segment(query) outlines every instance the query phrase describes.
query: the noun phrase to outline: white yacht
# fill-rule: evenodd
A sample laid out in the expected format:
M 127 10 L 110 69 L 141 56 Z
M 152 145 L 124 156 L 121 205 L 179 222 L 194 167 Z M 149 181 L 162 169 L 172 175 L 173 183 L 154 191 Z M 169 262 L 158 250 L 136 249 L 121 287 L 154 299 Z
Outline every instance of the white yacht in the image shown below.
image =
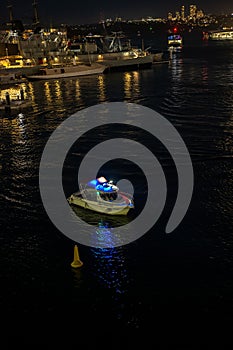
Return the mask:
M 233 40 L 233 30 L 217 30 L 215 31 L 210 31 L 209 34 L 209 39 L 212 40 Z
M 27 75 L 27 79 L 31 81 L 38 80 L 56 79 L 61 78 L 67 78 L 83 76 L 97 74 L 102 74 L 107 68 L 107 66 L 101 64 L 95 63 L 94 63 L 90 65 L 78 64 L 80 65 L 63 65 L 55 67 L 47 68 L 49 67 L 42 68 L 39 70 L 39 74 L 35 74 Z
M 74 205 L 98 212 L 111 215 L 127 215 L 130 209 L 134 208 L 133 196 L 127 193 L 121 192 L 118 187 L 114 185 L 112 181 L 107 181 L 105 177 L 102 176 L 97 179 L 92 180 L 85 184 L 80 184 L 80 191 L 74 193 L 68 198 L 68 202 L 70 205 Z

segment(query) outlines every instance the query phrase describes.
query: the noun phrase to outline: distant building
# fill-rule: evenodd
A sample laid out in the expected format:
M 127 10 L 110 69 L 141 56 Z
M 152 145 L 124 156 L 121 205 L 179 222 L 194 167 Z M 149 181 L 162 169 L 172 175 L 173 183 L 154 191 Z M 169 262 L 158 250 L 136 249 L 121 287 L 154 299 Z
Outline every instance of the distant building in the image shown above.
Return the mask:
M 169 12 L 167 16 L 167 19 L 171 21 L 173 17 L 171 12 Z
M 196 13 L 196 18 L 199 19 L 204 17 L 204 14 L 202 10 L 198 10 Z
M 194 20 L 195 22 L 196 18 L 197 6 L 195 5 L 190 5 L 189 12 L 189 16 L 190 20 Z
M 185 21 L 185 7 L 183 4 L 181 7 L 181 20 L 184 21 Z
M 175 16 L 177 21 L 180 21 L 181 18 L 180 13 L 179 11 L 176 11 L 176 16 Z

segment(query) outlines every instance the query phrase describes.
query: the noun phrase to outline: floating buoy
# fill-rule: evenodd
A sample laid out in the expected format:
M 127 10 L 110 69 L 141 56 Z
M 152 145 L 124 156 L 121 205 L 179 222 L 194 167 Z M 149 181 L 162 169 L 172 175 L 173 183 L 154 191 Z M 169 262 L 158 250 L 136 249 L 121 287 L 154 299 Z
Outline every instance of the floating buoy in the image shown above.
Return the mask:
M 80 260 L 79 255 L 78 248 L 76 244 L 74 247 L 74 259 L 72 263 L 71 264 L 72 267 L 74 268 L 78 268 L 82 266 L 83 264 L 84 263 Z

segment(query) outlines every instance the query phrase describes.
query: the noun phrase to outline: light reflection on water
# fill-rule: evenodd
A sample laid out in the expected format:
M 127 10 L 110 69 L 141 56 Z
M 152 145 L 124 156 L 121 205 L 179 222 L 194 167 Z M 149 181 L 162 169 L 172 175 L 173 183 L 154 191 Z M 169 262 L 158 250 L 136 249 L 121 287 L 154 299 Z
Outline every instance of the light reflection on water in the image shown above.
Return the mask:
M 23 89 L 25 98 L 28 98 L 29 96 L 28 86 L 31 86 L 26 83 L 20 83 L 22 84 L 18 84 L 7 87 L 7 86 L 0 89 L 0 100 L 5 100 L 6 93 L 8 92 L 11 100 L 16 100 L 19 98 L 20 100 L 20 89 Z
M 105 82 L 105 76 L 103 75 L 99 75 L 98 78 L 98 83 L 99 91 L 98 98 L 99 96 L 99 101 L 102 102 L 106 100 L 106 96 L 105 89 L 106 91 Z
M 118 227 L 123 227 L 130 222 L 133 218 L 133 214 L 129 215 L 118 215 L 116 216 L 112 215 L 108 215 L 100 213 L 87 209 L 81 208 L 77 206 L 72 206 L 72 209 L 75 213 L 80 220 L 81 218 L 81 226 L 83 220 L 83 227 L 82 231 L 89 233 L 86 231 L 85 222 L 93 226 L 93 233 L 91 237 L 91 244 L 95 247 L 104 245 L 108 245 L 110 249 L 114 246 L 114 238 L 118 237 Z M 125 229 L 125 235 L 127 232 Z
M 102 285 L 113 290 L 117 294 L 122 294 L 126 292 L 125 289 L 129 282 L 129 278 L 127 270 L 125 251 L 124 247 L 118 247 L 116 248 L 90 248 L 90 250 L 94 260 L 94 268 L 92 272 L 95 277 L 99 282 Z M 99 245 L 103 241 L 111 247 L 113 235 L 117 233 L 112 230 L 118 227 L 129 223 L 132 218 L 125 216 L 111 216 L 97 213 L 74 206 L 72 208 L 79 218 L 93 226 L 93 233 L 96 233 L 93 237 L 95 240 L 94 245 Z
M 137 98 L 140 94 L 140 79 L 139 74 L 141 74 L 137 71 L 132 71 L 134 72 L 125 72 L 124 75 L 124 88 L 125 100 L 130 100 L 133 98 Z
M 125 253 L 122 248 L 96 249 L 91 248 L 90 250 L 94 257 L 95 261 L 95 269 L 92 273 L 102 286 L 106 287 L 112 290 L 114 297 L 117 297 L 117 295 L 126 293 L 128 284 L 130 283 L 129 274 L 127 270 L 127 265 L 126 260 Z
M 51 93 L 51 87 L 48 81 L 47 80 L 44 84 L 44 91 L 46 98 L 49 104 L 50 103 L 52 102 Z

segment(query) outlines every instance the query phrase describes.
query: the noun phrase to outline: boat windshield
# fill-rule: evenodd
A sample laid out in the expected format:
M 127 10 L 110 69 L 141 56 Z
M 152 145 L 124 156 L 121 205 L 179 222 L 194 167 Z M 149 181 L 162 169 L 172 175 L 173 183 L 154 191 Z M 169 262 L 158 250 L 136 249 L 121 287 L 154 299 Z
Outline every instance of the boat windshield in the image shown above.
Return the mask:
M 87 183 L 87 186 L 94 188 L 99 191 L 105 192 L 108 193 L 115 191 L 118 189 L 117 186 L 113 185 L 113 181 L 107 181 L 104 177 L 100 177 L 100 178 L 92 180 Z
M 105 200 L 106 201 L 112 201 L 117 199 L 117 193 L 108 193 L 98 192 L 101 199 Z

